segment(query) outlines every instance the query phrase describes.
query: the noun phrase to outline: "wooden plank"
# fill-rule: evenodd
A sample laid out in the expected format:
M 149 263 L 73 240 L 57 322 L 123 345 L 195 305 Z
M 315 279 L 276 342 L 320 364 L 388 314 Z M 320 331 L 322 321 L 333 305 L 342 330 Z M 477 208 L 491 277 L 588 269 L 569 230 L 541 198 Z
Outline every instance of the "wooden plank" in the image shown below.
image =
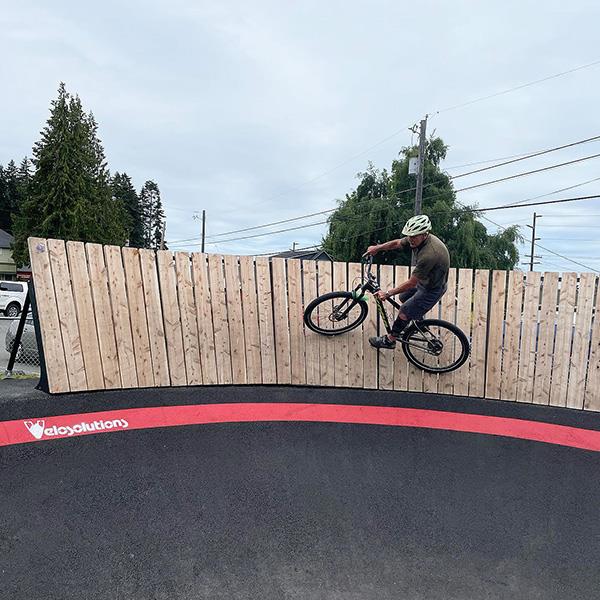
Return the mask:
M 139 249 L 127 247 L 122 249 L 128 305 L 124 304 L 122 291 L 118 292 L 117 299 L 120 295 L 121 301 L 116 305 L 118 317 L 115 322 L 115 329 L 118 330 L 118 322 L 124 330 L 126 326 L 122 323 L 125 316 L 124 310 L 128 310 L 131 326 L 132 340 L 134 352 L 136 378 L 140 387 L 151 387 L 155 386 L 147 318 L 144 292 L 140 261 Z M 121 283 L 115 280 L 111 285 L 111 289 L 116 289 Z M 113 273 L 117 273 L 116 269 Z
M 523 310 L 521 350 L 519 357 L 517 392 L 517 401 L 531 403 L 533 396 L 533 387 L 535 368 L 535 357 L 537 342 L 539 303 L 541 283 L 541 274 L 536 272 L 528 272 L 525 277 L 525 292 L 523 306 Z
M 319 340 L 320 370 L 320 385 L 325 386 L 333 386 L 335 383 L 334 375 L 335 371 L 335 352 L 334 348 L 335 342 L 335 337 L 320 335 Z M 317 262 L 318 280 L 318 293 L 321 295 L 332 291 L 332 263 L 326 260 Z M 328 302 L 321 305 L 321 320 L 326 319 L 332 309 L 333 303 Z
M 394 359 L 394 390 L 408 390 L 409 384 L 409 377 L 410 365 L 400 344 L 397 344 Z M 406 266 L 395 266 L 395 286 L 398 286 L 408 280 L 409 276 L 409 268 Z
M 87 390 L 87 382 L 81 341 L 69 270 L 65 244 L 64 240 L 54 240 L 50 239 L 47 243 L 56 296 L 57 305 L 65 354 L 67 358 L 67 373 L 71 391 L 82 391 Z
M 419 368 L 415 366 L 409 362 L 408 387 L 409 391 L 418 392 L 422 392 L 424 388 L 423 383 L 424 372 Z
M 458 282 L 456 324 L 465 334 L 469 340 L 470 346 L 472 346 L 473 304 L 473 270 L 461 268 L 458 272 Z M 471 367 L 471 351 L 469 357 L 461 368 L 452 373 L 453 379 L 453 390 L 455 395 L 467 395 L 469 390 L 469 383 Z
M 378 386 L 378 375 L 379 353 L 386 351 L 373 348 L 369 343 L 369 338 L 378 335 L 378 313 L 375 299 L 371 294 L 367 293 L 368 303 L 369 308 L 367 317 L 363 324 L 363 348 L 364 354 L 363 359 L 364 375 L 364 388 L 369 389 L 376 389 Z M 373 268 L 378 276 L 378 265 L 374 265 Z
M 319 335 L 305 327 L 306 368 L 306 381 L 307 385 L 320 385 L 320 366 L 319 343 Z M 317 287 L 317 278 L 316 261 L 303 261 L 304 301 L 305 307 L 318 296 Z
M 338 335 L 335 339 L 335 367 L 334 378 L 336 387 L 349 387 L 349 352 L 348 348 L 349 340 L 349 333 Z M 334 291 L 347 291 L 348 289 L 346 273 L 347 269 L 347 263 L 343 262 L 335 262 L 333 265 L 333 287 Z
M 225 275 L 225 287 L 227 302 L 227 307 L 231 353 L 231 359 L 233 383 L 239 384 L 243 384 L 247 383 L 247 372 L 245 342 L 243 323 L 242 302 L 242 294 L 240 282 L 238 259 L 236 256 L 224 255 Z
M 204 385 L 213 385 L 219 383 L 216 356 L 216 347 L 213 320 L 212 298 L 207 267 L 207 255 L 203 253 L 192 253 L 192 276 L 196 308 L 196 317 L 198 329 L 199 348 L 202 371 L 202 380 Z
M 441 299 L 440 308 L 440 318 L 453 324 L 456 324 L 457 284 L 457 272 L 455 268 L 450 268 L 448 276 L 447 291 Z M 452 394 L 454 390 L 453 384 L 454 382 L 454 372 L 438 375 L 438 392 L 445 394 Z M 459 350 L 459 345 L 453 341 L 451 349 L 454 357 Z
M 576 317 L 568 388 L 567 397 L 567 407 L 581 409 L 584 405 L 585 381 L 589 356 L 590 337 L 592 321 L 593 303 L 596 284 L 596 275 L 592 273 L 581 273 L 577 300 Z
M 395 355 L 398 351 L 402 352 L 399 343 L 395 351 L 387 350 L 379 350 L 379 372 L 378 383 L 379 389 L 383 389 L 390 390 L 394 389 L 394 361 Z M 382 290 L 387 291 L 394 287 L 394 267 L 391 265 L 382 265 L 380 268 L 380 285 Z M 390 321 L 390 326 L 392 326 L 396 315 L 393 307 L 386 301 L 384 305 Z M 382 317 L 379 315 L 378 325 L 379 335 L 384 335 L 387 333 Z
M 595 313 L 593 318 L 591 351 L 585 392 L 584 397 L 584 409 L 592 411 L 600 411 L 600 285 L 597 290 L 596 297 Z
M 104 255 L 107 271 L 111 302 L 112 318 L 114 327 L 121 383 L 122 388 L 138 388 L 138 378 L 132 330 L 133 315 L 130 321 L 130 310 L 133 314 L 134 307 L 129 304 L 127 295 L 125 271 L 120 246 L 104 246 Z M 66 247 L 69 251 L 69 242 Z M 143 306 L 141 310 L 145 313 Z
M 188 253 L 175 252 L 175 265 L 181 324 L 183 340 L 183 347 L 188 385 L 201 385 L 203 380 L 199 348 L 200 344 L 197 320 L 197 311 L 194 294 L 191 269 L 191 258 Z
M 76 312 L 86 377 L 87 383 L 87 389 L 94 390 L 104 389 L 104 377 L 102 371 L 102 364 L 96 326 L 93 302 L 84 244 L 80 242 L 67 242 L 66 247 Z
M 48 380 L 49 393 L 61 393 L 70 391 L 65 354 L 62 340 L 62 336 L 51 269 L 47 243 L 46 239 L 30 237 L 28 243 L 32 274 L 35 290 L 37 308 L 41 333 L 45 364 Z
M 146 308 L 146 312 L 155 385 L 160 386 L 170 386 L 169 366 L 165 334 L 165 330 L 158 277 L 156 265 L 156 252 L 148 249 L 139 249 L 140 261 Z
M 182 386 L 187 385 L 187 378 L 179 302 L 177 290 L 177 277 L 174 256 L 171 251 L 158 251 L 156 254 L 157 260 L 160 294 L 163 316 L 163 326 L 165 334 L 170 380 L 172 386 Z
M 103 248 L 100 244 L 86 244 L 86 249 L 91 286 L 94 305 L 94 310 L 104 378 L 104 388 L 109 389 L 121 388 L 122 383 L 118 359 L 118 355 L 112 313 L 112 309 L 108 278 Z
M 471 368 L 469 382 L 469 396 L 476 397 L 483 397 L 485 393 L 485 382 L 487 323 L 489 288 L 489 270 L 475 270 L 473 305 L 473 327 L 471 361 Z
M 550 405 L 566 407 L 571 348 L 573 333 L 573 327 L 575 320 L 575 309 L 577 286 L 577 273 L 562 273 L 558 312 L 558 317 L 550 394 Z
M 540 317 L 540 324 L 538 334 L 538 346 L 536 356 L 536 364 L 534 384 L 533 402 L 537 404 L 549 404 L 552 369 L 552 357 L 556 327 L 556 317 L 558 286 L 558 273 L 546 272 L 544 276 Z
M 251 384 L 258 384 L 262 383 L 261 345 L 259 326 L 255 270 L 253 257 L 249 256 L 239 256 L 240 264 L 243 320 L 245 346 L 246 350 L 247 374 L 247 382 Z
M 524 289 L 524 279 L 523 272 L 510 270 L 508 280 L 507 303 L 505 325 L 505 339 L 503 349 L 501 392 L 501 399 L 515 401 L 517 397 L 517 376 L 519 351 L 522 305 Z
M 290 334 L 287 302 L 288 298 L 287 289 L 286 260 L 281 258 L 272 258 L 273 300 L 276 357 L 277 379 L 278 384 L 291 384 L 291 361 Z
M 436 373 L 430 373 L 423 371 L 421 375 L 422 379 L 422 387 L 424 392 L 429 393 L 437 393 L 438 389 L 438 381 L 439 375 Z M 440 317 L 441 302 L 438 302 L 429 312 L 424 315 L 424 319 L 439 319 Z
M 259 325 L 261 340 L 261 350 L 262 376 L 264 384 L 277 384 L 276 358 L 273 319 L 273 306 L 271 277 L 269 259 L 265 257 L 256 257 L 256 267 L 258 302 Z
M 210 294 L 212 307 L 216 357 L 217 375 L 219 384 L 232 384 L 233 378 L 229 330 L 225 292 L 225 286 L 223 270 L 223 259 L 221 255 L 210 254 L 208 257 L 208 264 L 210 284 Z
M 494 270 L 492 273 L 492 285 L 490 293 L 490 307 L 488 329 L 488 336 L 487 363 L 485 398 L 499 399 L 501 392 L 502 370 L 502 354 L 504 326 L 504 316 L 506 296 L 506 271 Z
M 288 303 L 289 313 L 290 335 L 291 373 L 291 383 L 295 385 L 302 385 L 306 384 L 305 342 L 303 320 L 302 275 L 302 260 L 289 260 L 287 264 L 288 274 Z
M 363 360 L 364 356 L 363 343 L 363 325 L 361 325 L 347 334 L 349 370 L 349 386 L 361 388 L 364 386 L 364 371 Z M 348 289 L 351 290 L 358 286 L 361 281 L 361 265 L 358 263 L 348 263 Z

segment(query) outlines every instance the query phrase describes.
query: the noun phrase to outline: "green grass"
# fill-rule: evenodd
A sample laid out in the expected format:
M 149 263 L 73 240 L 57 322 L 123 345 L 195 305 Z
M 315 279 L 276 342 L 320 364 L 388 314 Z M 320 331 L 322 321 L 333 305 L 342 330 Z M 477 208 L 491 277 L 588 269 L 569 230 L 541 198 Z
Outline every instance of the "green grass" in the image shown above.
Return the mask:
M 4 379 L 16 379 L 20 380 L 31 379 L 39 379 L 39 375 L 33 374 L 26 374 L 22 373 L 14 372 L 11 376 L 7 377 L 5 372 L 0 372 L 0 381 Z

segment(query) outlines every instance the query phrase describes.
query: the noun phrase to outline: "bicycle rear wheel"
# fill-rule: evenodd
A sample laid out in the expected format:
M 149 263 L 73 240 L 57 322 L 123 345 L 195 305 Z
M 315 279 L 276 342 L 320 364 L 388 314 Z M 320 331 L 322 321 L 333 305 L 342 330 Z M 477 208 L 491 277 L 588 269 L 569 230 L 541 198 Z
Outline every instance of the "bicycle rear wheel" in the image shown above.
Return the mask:
M 401 339 L 403 350 L 408 360 L 416 366 L 429 373 L 446 373 L 457 369 L 467 360 L 470 350 L 468 339 L 460 329 L 451 323 L 437 319 L 426 319 L 409 325 L 402 335 Z
M 309 329 L 322 335 L 333 336 L 347 332 L 359 326 L 366 318 L 368 311 L 368 306 L 365 300 L 355 298 L 352 292 L 330 292 L 315 299 L 306 308 L 304 314 L 304 322 Z

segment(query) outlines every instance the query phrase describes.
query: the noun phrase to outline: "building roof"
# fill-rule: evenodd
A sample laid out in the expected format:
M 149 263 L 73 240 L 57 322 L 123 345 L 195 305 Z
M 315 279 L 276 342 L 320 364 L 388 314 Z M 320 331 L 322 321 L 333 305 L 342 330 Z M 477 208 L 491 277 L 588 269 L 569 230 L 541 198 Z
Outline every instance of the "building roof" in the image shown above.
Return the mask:
M 1 229 L 0 230 L 0 248 L 10 248 L 14 240 L 13 236 L 7 232 Z
M 281 258 L 309 260 L 326 260 L 333 261 L 333 259 L 326 251 L 322 250 L 309 250 L 311 251 L 301 250 L 296 251 L 294 250 L 290 250 L 284 252 L 273 255 L 273 257 Z

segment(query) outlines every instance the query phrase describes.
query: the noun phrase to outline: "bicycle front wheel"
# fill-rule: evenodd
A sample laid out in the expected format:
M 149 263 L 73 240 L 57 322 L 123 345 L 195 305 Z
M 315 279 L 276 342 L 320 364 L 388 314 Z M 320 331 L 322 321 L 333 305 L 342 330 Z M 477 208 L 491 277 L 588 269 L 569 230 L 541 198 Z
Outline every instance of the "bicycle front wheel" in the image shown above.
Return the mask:
M 304 314 L 304 322 L 309 329 L 322 335 L 333 336 L 347 332 L 359 326 L 366 318 L 368 311 L 368 306 L 365 300 L 355 298 L 352 292 L 330 292 L 315 299 L 306 308 Z
M 468 358 L 470 350 L 469 342 L 462 330 L 451 323 L 437 319 L 426 319 L 412 324 L 404 331 L 401 339 L 403 350 L 408 360 L 416 366 L 429 373 L 445 373 L 458 369 Z

